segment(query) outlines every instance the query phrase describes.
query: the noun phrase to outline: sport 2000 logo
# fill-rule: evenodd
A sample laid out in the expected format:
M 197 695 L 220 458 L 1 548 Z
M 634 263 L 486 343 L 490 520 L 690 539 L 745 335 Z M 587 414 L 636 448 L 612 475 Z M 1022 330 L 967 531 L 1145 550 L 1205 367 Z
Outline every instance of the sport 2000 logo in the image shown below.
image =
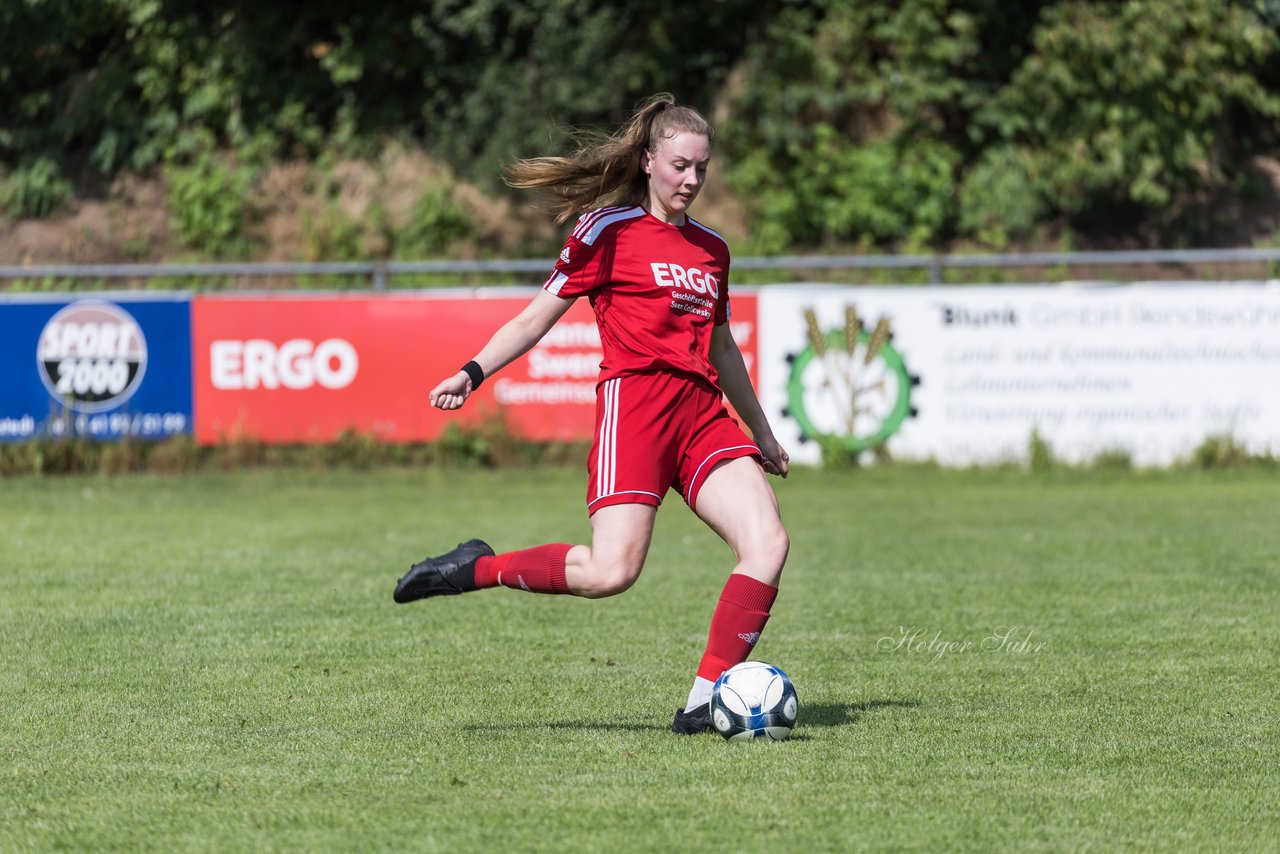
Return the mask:
M 115 304 L 99 301 L 83 300 L 69 304 L 53 315 L 42 330 L 37 350 L 38 373 L 48 392 L 70 410 L 86 413 L 101 412 L 116 407 L 130 398 L 141 384 L 147 366 L 147 345 L 139 324 L 130 314 Z
M 834 445 L 853 454 L 879 447 L 900 428 L 906 419 L 917 414 L 910 397 L 920 378 L 910 374 L 899 351 L 893 345 L 889 321 L 882 317 L 871 331 L 867 331 L 854 305 L 846 306 L 843 327 L 822 331 L 813 308 L 804 310 L 807 346 L 798 353 L 789 355 L 790 371 L 787 386 L 787 404 L 783 414 L 794 419 L 800 427 L 802 441 L 815 440 Z

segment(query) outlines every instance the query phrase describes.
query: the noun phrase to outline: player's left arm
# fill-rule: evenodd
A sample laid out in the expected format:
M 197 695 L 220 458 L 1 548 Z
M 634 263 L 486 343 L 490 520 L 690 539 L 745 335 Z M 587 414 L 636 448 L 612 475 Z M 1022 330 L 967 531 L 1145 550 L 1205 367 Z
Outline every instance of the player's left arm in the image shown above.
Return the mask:
M 741 353 L 726 323 L 713 326 L 709 357 L 719 377 L 721 388 L 738 415 L 744 420 L 764 458 L 765 471 L 786 477 L 789 467 L 789 458 L 784 449 L 778 444 L 753 387 Z

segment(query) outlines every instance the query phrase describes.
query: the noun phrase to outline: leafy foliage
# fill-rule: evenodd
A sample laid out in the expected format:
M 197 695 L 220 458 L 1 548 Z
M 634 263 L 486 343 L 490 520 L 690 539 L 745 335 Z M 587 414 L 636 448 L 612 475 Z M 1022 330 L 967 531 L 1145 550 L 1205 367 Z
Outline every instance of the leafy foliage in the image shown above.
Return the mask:
M 1172 239 L 1193 229 L 1208 199 L 1252 192 L 1247 165 L 1280 139 L 1280 4 L 1273 0 L 932 0 L 722 0 L 713 4 L 616 4 L 593 0 L 392 0 L 377 4 L 330 0 L 309 4 L 213 4 L 184 0 L 24 0 L 0 5 L 0 168 L 6 171 L 3 202 L 14 215 L 47 215 L 76 183 L 128 169 L 194 170 L 182 195 L 224 179 L 201 153 L 233 148 L 238 163 L 254 166 L 281 156 L 368 155 L 393 137 L 424 146 L 460 177 L 496 185 L 500 161 L 564 149 L 567 127 L 604 127 L 623 119 L 640 98 L 663 89 L 713 114 L 731 180 L 748 197 L 756 250 L 771 251 L 828 241 L 918 246 L 963 238 L 1001 247 L 1052 220 L 1081 227 L 1157 225 Z M 208 222 L 178 225 L 193 245 L 226 254 L 242 219 L 232 208 L 212 210 L 207 198 L 188 215 Z M 446 203 L 422 212 L 421 246 L 440 245 L 457 224 Z
M 471 219 L 464 207 L 453 200 L 448 186 L 438 186 L 425 190 L 414 207 L 410 220 L 395 235 L 395 253 L 398 258 L 413 260 L 427 258 L 444 254 L 454 242 L 467 236 L 471 228 Z
M 621 6 L 596 2 L 485 0 L 460 5 L 450 0 L 393 0 L 375 5 L 353 2 L 217 4 L 180 0 L 51 0 L 2 4 L 0 25 L 7 47 L 0 64 L 0 163 L 34 151 L 109 174 L 123 166 L 141 168 L 163 161 L 193 130 L 204 129 L 234 148 L 254 144 L 264 151 L 313 153 L 329 142 L 356 148 L 387 133 L 416 136 L 470 174 L 495 179 L 497 161 L 558 145 L 553 119 L 569 125 L 599 124 L 621 119 L 636 100 L 662 87 L 677 90 L 684 99 L 706 105 L 754 26 L 768 14 L 771 5 L 742 0 L 726 0 L 706 9 L 678 3 Z
M 222 161 L 205 151 L 189 166 L 169 166 L 167 173 L 172 224 L 183 241 L 216 257 L 241 257 L 248 251 L 247 225 L 254 213 L 249 193 L 253 179 L 252 169 Z
M 1027 145 L 1027 171 L 1038 179 L 1057 209 L 1071 215 L 1097 216 L 1112 202 L 1121 201 L 1149 209 L 1166 209 L 1189 192 L 1221 186 L 1241 167 L 1236 157 L 1246 146 L 1250 124 L 1280 118 L 1280 96 L 1267 88 L 1256 72 L 1280 45 L 1275 29 L 1246 7 L 1223 0 L 1162 0 L 1156 2 L 1095 3 L 1072 0 L 1047 9 L 1033 37 L 1034 50 L 1001 92 L 1006 135 Z
M 1275 142 L 1280 106 L 1275 90 L 1279 9 L 1273 2 L 1238 3 L 1227 0 L 1006 2 L 923 0 L 854 4 L 823 0 L 787 4 L 751 53 L 750 81 L 736 101 L 732 144 L 744 167 L 736 176 L 774 241 L 814 242 L 855 232 L 875 242 L 930 241 L 962 234 L 999 247 L 1051 217 L 1064 215 L 1085 226 L 1120 212 L 1174 226 L 1179 208 L 1206 191 L 1229 192 L 1239 184 L 1248 157 Z M 811 194 L 812 176 L 830 173 L 842 177 Z M 886 152 L 914 152 L 923 148 L 930 156 L 895 159 Z M 829 210 L 832 204 L 873 215 L 851 217 Z
M 735 103 L 731 153 L 751 165 L 737 174 L 739 187 L 754 199 L 757 218 L 771 221 L 777 209 L 794 209 L 785 238 L 801 242 L 856 236 L 877 242 L 934 243 L 956 232 L 958 183 L 963 166 L 976 160 L 986 140 L 983 122 L 1002 84 L 1012 69 L 1041 3 L 1018 3 L 1023 15 L 1002 2 L 949 3 L 937 0 L 851 4 L 824 0 L 788 4 L 773 21 L 767 36 L 750 54 L 750 82 Z M 795 188 L 790 205 L 776 199 L 777 188 Z
M 998 145 L 986 149 L 967 174 L 963 193 L 960 198 L 958 227 L 961 232 L 976 236 L 979 241 L 998 249 L 1005 249 L 1010 239 L 1029 236 L 1044 216 L 1047 206 L 1023 156 L 1014 146 Z
M 58 163 L 47 157 L 39 157 L 33 162 L 18 169 L 0 181 L 0 209 L 10 217 L 45 217 L 70 197 L 72 190 L 71 184 L 62 175 Z

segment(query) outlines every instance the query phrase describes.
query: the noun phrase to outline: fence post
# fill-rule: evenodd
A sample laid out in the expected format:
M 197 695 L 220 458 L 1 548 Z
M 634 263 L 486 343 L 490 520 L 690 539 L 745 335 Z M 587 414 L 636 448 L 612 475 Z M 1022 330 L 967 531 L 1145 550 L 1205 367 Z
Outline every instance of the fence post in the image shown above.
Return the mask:
M 930 284 L 942 284 L 942 256 L 934 252 L 928 265 Z
M 381 261 L 375 261 L 372 270 L 372 287 L 375 292 L 385 292 L 387 283 L 387 272 L 385 263 Z

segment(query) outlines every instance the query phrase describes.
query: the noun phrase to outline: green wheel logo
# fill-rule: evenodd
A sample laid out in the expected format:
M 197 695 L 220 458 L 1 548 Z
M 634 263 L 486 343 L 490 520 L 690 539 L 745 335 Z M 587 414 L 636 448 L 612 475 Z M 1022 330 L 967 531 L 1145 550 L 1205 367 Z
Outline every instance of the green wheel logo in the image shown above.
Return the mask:
M 787 389 L 788 404 L 784 414 L 794 418 L 800 427 L 802 440 L 816 440 L 831 443 L 855 453 L 881 446 L 908 418 L 916 414 L 911 402 L 911 391 L 920 381 L 908 372 L 901 354 L 892 346 L 889 322 L 882 318 L 870 333 L 864 328 L 853 306 L 846 307 L 845 328 L 820 331 L 814 310 L 806 309 L 808 347 L 788 358 L 791 368 Z

